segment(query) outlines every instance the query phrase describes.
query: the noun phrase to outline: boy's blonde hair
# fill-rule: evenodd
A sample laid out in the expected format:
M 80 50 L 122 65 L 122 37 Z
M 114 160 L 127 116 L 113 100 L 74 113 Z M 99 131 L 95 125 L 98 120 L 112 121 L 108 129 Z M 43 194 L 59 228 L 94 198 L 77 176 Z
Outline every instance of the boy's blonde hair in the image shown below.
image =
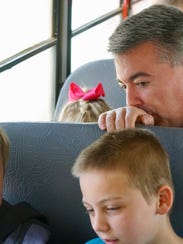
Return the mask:
M 3 129 L 0 128 L 0 152 L 2 156 L 3 170 L 4 171 L 3 174 L 5 171 L 5 166 L 9 156 L 9 139 L 7 135 L 6 134 Z
M 106 103 L 104 100 L 99 98 L 100 99 L 85 101 L 81 99 L 80 99 L 76 101 L 70 102 L 64 107 L 58 120 L 58 121 L 63 122 L 97 122 L 100 114 L 109 110 L 110 110 L 110 108 Z
M 170 171 L 168 155 L 154 134 L 147 130 L 134 128 L 136 129 L 126 129 L 105 134 L 81 152 L 77 158 L 75 163 L 72 168 L 72 173 L 74 176 L 79 178 L 82 174 L 91 170 L 101 170 L 107 172 L 121 173 L 125 175 L 130 183 L 141 191 L 147 202 L 149 202 L 152 196 L 156 195 L 161 185 L 169 185 L 173 189 L 173 185 L 171 173 Z

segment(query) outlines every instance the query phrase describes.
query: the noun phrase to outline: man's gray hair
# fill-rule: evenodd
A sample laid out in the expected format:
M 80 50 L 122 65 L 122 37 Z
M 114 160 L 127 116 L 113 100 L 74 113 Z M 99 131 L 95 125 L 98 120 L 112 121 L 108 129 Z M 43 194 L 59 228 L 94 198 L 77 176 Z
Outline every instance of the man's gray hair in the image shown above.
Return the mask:
M 154 5 L 150 7 L 145 9 L 139 13 L 128 18 L 125 21 L 121 22 L 114 32 L 109 38 L 108 51 L 115 55 L 118 54 L 122 54 L 127 52 L 138 45 L 146 43 L 150 43 L 154 44 L 157 49 L 158 56 L 162 62 L 167 62 L 172 65 L 183 64 L 183 12 L 176 8 L 171 6 L 159 5 Z

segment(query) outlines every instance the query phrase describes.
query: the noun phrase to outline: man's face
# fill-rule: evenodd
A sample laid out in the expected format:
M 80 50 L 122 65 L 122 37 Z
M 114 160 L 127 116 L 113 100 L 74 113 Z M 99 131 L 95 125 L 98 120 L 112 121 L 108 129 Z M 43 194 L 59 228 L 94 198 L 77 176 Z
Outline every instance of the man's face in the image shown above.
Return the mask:
M 3 166 L 2 157 L 0 154 L 0 204 L 1 206 L 2 199 L 3 185 Z
M 151 203 L 148 204 L 140 191 L 134 187 L 131 186 L 124 175 L 111 173 L 102 170 L 97 172 L 93 170 L 82 174 L 80 178 L 80 184 L 83 197 L 83 203 L 89 215 L 92 227 L 97 234 L 105 243 L 118 244 L 134 244 L 151 243 L 158 243 L 153 240 L 156 240 L 160 221 L 159 220 L 159 216 L 156 212 L 157 198 L 155 197 L 151 199 Z
M 152 43 L 146 43 L 138 46 L 134 48 L 130 51 L 125 54 L 116 55 L 115 60 L 116 72 L 117 78 L 121 87 L 125 89 L 126 93 L 126 105 L 141 108 L 154 117 L 156 125 L 168 126 L 183 127 L 183 114 L 182 110 L 183 104 L 183 66 L 179 65 L 173 68 L 170 64 L 160 62 L 157 56 L 157 51 Z

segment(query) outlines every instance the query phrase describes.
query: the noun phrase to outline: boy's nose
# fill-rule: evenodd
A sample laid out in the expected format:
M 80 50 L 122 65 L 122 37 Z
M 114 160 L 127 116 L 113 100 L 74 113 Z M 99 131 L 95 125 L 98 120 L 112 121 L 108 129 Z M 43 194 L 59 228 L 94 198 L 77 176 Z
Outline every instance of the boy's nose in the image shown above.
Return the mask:
M 109 227 L 109 225 L 107 221 L 103 215 L 95 215 L 94 219 L 92 221 L 92 225 L 93 229 L 97 232 L 104 232 L 108 231 Z

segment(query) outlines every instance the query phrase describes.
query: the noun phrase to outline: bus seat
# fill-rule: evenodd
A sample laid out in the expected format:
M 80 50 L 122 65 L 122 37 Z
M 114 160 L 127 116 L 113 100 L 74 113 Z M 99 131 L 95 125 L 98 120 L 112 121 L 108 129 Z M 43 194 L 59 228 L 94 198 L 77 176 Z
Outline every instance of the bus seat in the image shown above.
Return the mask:
M 53 120 L 57 121 L 59 117 L 61 111 L 64 105 L 67 103 L 68 99 L 68 93 L 69 85 L 72 81 L 78 84 L 82 87 L 88 89 L 95 87 L 99 82 L 102 82 L 106 95 L 104 98 L 105 100 L 111 108 L 117 108 L 122 106 L 126 104 L 125 99 L 125 93 L 120 87 L 116 81 L 116 77 L 114 63 L 113 59 L 102 59 L 104 60 L 99 60 L 90 62 L 83 65 L 71 73 L 65 81 L 60 91 L 60 93 L 57 102 L 55 112 L 53 118 Z
M 81 195 L 78 180 L 71 175 L 70 171 L 75 159 L 81 150 L 90 144 L 105 132 L 98 128 L 97 123 L 86 123 L 82 124 L 76 123 L 44 122 L 1 122 L 0 126 L 5 130 L 9 137 L 11 142 L 10 155 L 6 170 L 3 197 L 11 203 L 14 204 L 20 201 L 26 201 L 46 216 L 51 226 L 55 239 L 54 243 L 75 244 L 79 244 L 84 243 L 88 240 L 96 237 L 90 225 L 89 219 L 81 203 Z M 183 128 L 171 128 L 148 126 L 150 130 L 154 131 L 170 155 L 170 160 L 175 189 L 175 201 L 171 216 L 171 220 L 176 232 L 183 237 L 183 211 L 182 211 L 183 197 Z

